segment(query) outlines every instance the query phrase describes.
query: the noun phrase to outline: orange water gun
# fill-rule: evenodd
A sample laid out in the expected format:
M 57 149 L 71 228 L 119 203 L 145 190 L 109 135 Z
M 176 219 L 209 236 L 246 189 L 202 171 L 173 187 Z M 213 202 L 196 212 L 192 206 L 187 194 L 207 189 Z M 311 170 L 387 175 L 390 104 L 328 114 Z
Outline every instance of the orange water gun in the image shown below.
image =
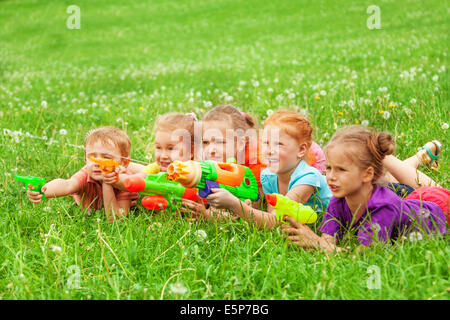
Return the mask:
M 104 173 L 110 173 L 115 172 L 115 171 L 119 164 L 118 163 L 116 160 L 103 158 L 98 158 L 90 157 L 89 159 L 94 162 L 100 165 L 100 170 Z M 116 182 L 120 181 L 119 180 L 119 176 L 117 174 L 117 177 Z

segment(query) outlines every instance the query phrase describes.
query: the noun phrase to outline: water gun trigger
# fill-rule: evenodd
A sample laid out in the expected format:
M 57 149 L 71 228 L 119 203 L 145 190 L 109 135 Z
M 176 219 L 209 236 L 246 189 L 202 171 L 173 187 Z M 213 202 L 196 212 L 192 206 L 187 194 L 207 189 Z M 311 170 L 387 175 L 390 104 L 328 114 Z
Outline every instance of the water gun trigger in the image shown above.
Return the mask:
M 205 186 L 203 189 L 199 189 L 198 194 L 201 198 L 205 198 L 210 194 L 212 193 L 211 189 L 214 188 L 220 188 L 219 183 L 209 180 L 205 180 Z

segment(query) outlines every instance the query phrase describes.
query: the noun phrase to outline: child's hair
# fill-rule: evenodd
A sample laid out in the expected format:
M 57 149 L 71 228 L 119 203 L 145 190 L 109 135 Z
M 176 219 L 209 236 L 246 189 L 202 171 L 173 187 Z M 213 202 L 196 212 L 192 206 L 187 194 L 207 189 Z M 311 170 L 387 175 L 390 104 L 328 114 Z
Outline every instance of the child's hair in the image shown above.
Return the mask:
M 208 121 L 220 121 L 227 120 L 230 124 L 230 129 L 236 130 L 239 129 L 245 130 L 253 128 L 257 129 L 256 128 L 256 122 L 254 119 L 254 117 L 249 114 L 241 112 L 233 106 L 229 105 L 219 105 L 212 109 L 207 112 L 204 116 L 202 120 L 203 122 Z
M 307 118 L 296 112 L 291 110 L 282 109 L 276 111 L 267 118 L 264 123 L 264 127 L 271 125 L 277 126 L 300 143 L 306 143 L 308 149 L 310 148 L 312 141 L 312 137 L 313 129 L 310 123 Z
M 183 129 L 187 131 L 190 136 L 191 148 L 195 147 L 194 146 L 195 140 L 194 127 L 196 119 L 195 114 L 191 113 L 187 113 L 185 114 L 176 112 L 167 113 L 159 116 L 158 117 L 155 123 L 154 130 L 155 134 L 158 131 L 174 131 L 178 129 Z
M 395 144 L 392 135 L 388 132 L 376 132 L 360 126 L 352 126 L 348 127 L 345 127 L 335 133 L 325 148 L 325 153 L 327 153 L 327 149 L 334 145 L 343 144 L 347 145 L 339 149 L 345 154 L 357 165 L 361 168 L 365 169 L 371 166 L 374 168 L 374 175 L 373 182 L 383 175 L 383 166 L 382 161 L 386 155 L 389 155 L 393 153 L 395 149 Z
M 125 132 L 115 127 L 110 126 L 102 127 L 88 131 L 85 138 L 84 144 L 85 148 L 86 146 L 99 141 L 105 144 L 111 144 L 117 147 L 123 157 L 129 157 L 131 150 L 131 142 L 129 138 Z

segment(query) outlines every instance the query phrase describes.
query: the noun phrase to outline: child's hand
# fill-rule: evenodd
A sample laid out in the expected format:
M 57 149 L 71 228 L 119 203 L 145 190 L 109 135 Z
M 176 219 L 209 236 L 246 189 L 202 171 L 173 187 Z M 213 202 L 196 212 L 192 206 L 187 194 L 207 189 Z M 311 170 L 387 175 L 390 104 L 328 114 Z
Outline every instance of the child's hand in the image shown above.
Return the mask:
M 233 208 L 241 207 L 240 206 L 240 200 L 229 192 L 228 190 L 220 188 L 213 188 L 211 189 L 212 193 L 206 197 L 207 202 L 211 205 L 217 208 L 228 209 L 234 211 Z
M 119 173 L 120 169 L 118 168 L 116 168 L 114 172 L 110 173 L 106 173 L 102 172 L 103 180 L 102 178 L 102 183 L 109 184 L 111 185 L 117 182 L 118 182 Z
M 205 218 L 210 218 L 210 214 L 201 200 L 202 199 L 198 199 L 198 201 L 194 201 L 186 199 L 182 199 L 182 204 L 181 211 L 185 214 L 192 214 L 194 221 L 195 219 L 204 217 Z
M 292 225 L 282 223 L 281 225 L 282 231 L 285 235 L 291 242 L 293 244 L 306 248 L 317 248 L 319 241 L 319 236 L 313 232 L 310 228 L 296 221 L 292 218 L 288 216 L 284 216 L 283 220 L 288 222 Z
M 31 202 L 36 203 L 40 203 L 43 196 L 40 192 L 36 191 L 30 191 L 34 189 L 34 186 L 30 185 L 28 185 L 28 189 L 30 189 L 31 190 L 27 190 L 27 196 Z M 44 194 L 47 189 L 46 185 L 45 187 L 44 185 L 41 190 Z

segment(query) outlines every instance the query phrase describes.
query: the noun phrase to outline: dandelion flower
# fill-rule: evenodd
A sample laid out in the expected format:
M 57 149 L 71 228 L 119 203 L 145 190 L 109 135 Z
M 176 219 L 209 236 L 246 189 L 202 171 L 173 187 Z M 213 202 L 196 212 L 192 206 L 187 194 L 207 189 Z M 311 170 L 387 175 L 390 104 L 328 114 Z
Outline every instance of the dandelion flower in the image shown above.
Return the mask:
M 382 116 L 385 120 L 389 119 L 390 115 L 391 115 L 390 112 L 386 111 L 382 114 Z
M 319 96 L 315 96 L 316 101 L 317 100 L 320 100 L 320 97 Z
M 66 135 L 67 134 L 67 130 L 63 129 L 62 128 L 59 132 L 60 135 Z
M 170 285 L 169 290 L 171 293 L 181 295 L 183 295 L 189 290 L 180 282 L 173 284 Z
M 54 245 L 50 245 L 49 247 L 49 251 L 50 250 L 58 254 L 60 254 L 62 251 L 61 247 Z
M 415 98 L 412 98 L 410 101 L 411 104 L 415 104 L 417 102 Z
M 411 232 L 409 235 L 409 241 L 414 242 L 422 240 L 423 238 L 422 234 L 419 232 Z
M 443 123 L 441 127 L 443 130 L 447 130 L 449 128 L 449 124 L 447 123 Z
M 268 116 L 272 115 L 274 112 L 272 109 L 268 109 L 266 113 L 267 115 Z
M 207 234 L 204 230 L 200 229 L 199 231 L 198 229 L 195 233 L 195 235 L 199 240 L 203 240 L 207 238 Z
M 324 90 L 321 90 L 320 93 L 321 96 L 324 96 L 328 93 Z
M 432 80 L 436 82 L 436 80 L 437 82 L 439 78 L 438 75 L 434 75 L 432 78 Z

